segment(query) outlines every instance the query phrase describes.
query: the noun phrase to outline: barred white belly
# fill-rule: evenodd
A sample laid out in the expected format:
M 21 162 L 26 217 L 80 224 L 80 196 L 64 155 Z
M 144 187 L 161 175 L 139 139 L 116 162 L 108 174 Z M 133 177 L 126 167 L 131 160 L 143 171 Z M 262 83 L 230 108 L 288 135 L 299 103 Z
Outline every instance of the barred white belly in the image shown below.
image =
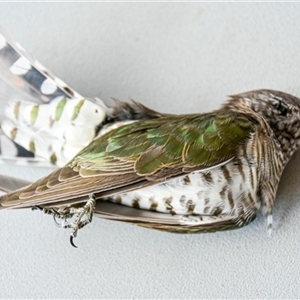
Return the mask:
M 132 207 L 166 213 L 176 214 L 195 215 L 199 214 L 204 215 L 214 215 L 227 214 L 234 215 L 243 208 L 245 213 L 250 208 L 255 211 L 259 208 L 260 204 L 256 198 L 257 180 L 255 168 L 247 165 L 239 166 L 233 161 L 228 164 L 206 172 L 197 171 L 190 174 L 173 179 L 161 184 L 144 188 L 139 190 L 112 196 L 109 201 Z

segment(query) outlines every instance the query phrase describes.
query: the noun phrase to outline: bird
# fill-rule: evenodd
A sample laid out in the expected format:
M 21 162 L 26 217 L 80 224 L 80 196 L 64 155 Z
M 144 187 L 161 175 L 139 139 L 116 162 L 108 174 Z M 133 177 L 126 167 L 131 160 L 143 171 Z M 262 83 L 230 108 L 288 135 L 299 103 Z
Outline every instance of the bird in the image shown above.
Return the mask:
M 9 193 L 0 197 L 0 209 L 13 208 L 37 208 L 51 214 L 56 220 L 62 218 L 61 227 L 72 229 L 70 237 L 72 245 L 78 230 L 92 221 L 93 213 L 102 218 L 133 223 L 143 227 L 179 233 L 211 232 L 239 228 L 248 224 L 255 219 L 260 210 L 267 219 L 267 231 L 271 233 L 273 221 L 272 215 L 277 189 L 283 170 L 295 151 L 300 147 L 300 99 L 283 92 L 271 90 L 256 90 L 231 96 L 220 108 L 210 113 L 161 116 L 157 118 L 142 119 L 116 128 L 96 138 L 65 165 L 28 186 Z
M 175 115 L 155 111 L 137 102 L 128 103 L 116 100 L 112 106 L 97 98 L 84 97 L 52 73 L 27 53 L 4 29 L 0 27 L 0 100 L 2 108 L 0 115 L 0 163 L 14 162 L 18 164 L 22 161 L 34 166 L 45 164 L 59 167 L 47 176 L 32 183 L 4 176 L 0 176 L 0 189 L 6 193 L 0 196 L 0 209 L 27 208 L 37 209 L 51 215 L 62 228 L 71 228 L 70 241 L 73 246 L 78 230 L 91 222 L 93 216 L 107 219 L 132 223 L 143 227 L 179 233 L 212 232 L 239 228 L 252 222 L 260 210 L 267 217 L 267 231 L 271 234 L 273 221 L 272 214 L 276 193 L 282 172 L 293 154 L 300 147 L 300 100 L 296 97 L 279 91 L 263 89 L 251 91 L 231 96 L 219 109 L 209 113 Z M 15 157 L 11 158 L 12 141 L 15 148 Z

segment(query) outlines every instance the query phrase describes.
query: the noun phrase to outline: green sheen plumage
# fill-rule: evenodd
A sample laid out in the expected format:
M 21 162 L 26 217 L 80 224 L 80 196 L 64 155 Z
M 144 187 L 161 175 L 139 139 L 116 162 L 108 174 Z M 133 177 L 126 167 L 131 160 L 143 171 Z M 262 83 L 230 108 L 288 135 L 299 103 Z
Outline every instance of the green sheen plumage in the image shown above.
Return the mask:
M 142 176 L 152 175 L 164 168 L 173 167 L 186 167 L 190 168 L 199 167 L 209 167 L 227 160 L 234 156 L 237 147 L 245 142 L 253 128 L 252 122 L 245 116 L 241 114 L 228 111 L 221 111 L 213 113 L 198 115 L 171 116 L 155 119 L 138 121 L 134 123 L 126 125 L 107 134 L 95 140 L 75 157 L 71 164 L 74 167 L 85 168 L 100 172 L 122 161 L 129 163 L 128 166 L 134 164 L 135 171 Z

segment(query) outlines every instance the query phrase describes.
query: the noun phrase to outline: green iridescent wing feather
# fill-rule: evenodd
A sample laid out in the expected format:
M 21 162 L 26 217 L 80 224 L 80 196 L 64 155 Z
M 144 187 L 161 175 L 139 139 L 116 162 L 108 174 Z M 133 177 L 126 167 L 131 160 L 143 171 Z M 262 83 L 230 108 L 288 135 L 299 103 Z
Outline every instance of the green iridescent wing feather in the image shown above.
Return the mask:
M 51 204 L 80 199 L 91 193 L 96 194 L 98 198 L 113 194 L 143 187 L 158 183 L 168 178 L 178 176 L 196 169 L 200 170 L 213 167 L 234 157 L 239 146 L 245 142 L 254 130 L 253 122 L 244 115 L 228 111 L 219 111 L 214 113 L 198 115 L 169 116 L 156 119 L 143 120 L 123 126 L 96 139 L 84 149 L 67 165 L 33 184 L 29 187 L 14 194 L 3 196 L 0 202 L 3 206 L 23 206 Z
M 122 127 L 108 134 L 102 138 L 95 140 L 75 157 L 71 164 L 75 169 L 94 171 L 94 174 L 113 172 L 117 169 L 128 170 L 132 171 L 133 166 L 136 173 L 141 176 L 150 176 L 165 168 L 192 168 L 199 167 L 199 169 L 213 166 L 234 156 L 237 148 L 241 144 L 245 142 L 253 128 L 250 120 L 243 115 L 231 112 L 220 112 L 211 114 L 195 115 L 175 116 L 136 122 Z

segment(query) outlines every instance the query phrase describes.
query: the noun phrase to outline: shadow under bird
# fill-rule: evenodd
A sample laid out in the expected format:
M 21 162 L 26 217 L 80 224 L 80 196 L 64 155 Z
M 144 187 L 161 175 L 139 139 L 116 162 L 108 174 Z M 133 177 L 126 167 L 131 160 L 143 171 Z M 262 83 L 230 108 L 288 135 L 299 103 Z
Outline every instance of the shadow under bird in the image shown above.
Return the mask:
M 233 96 L 220 109 L 210 113 L 183 115 L 168 115 L 150 119 L 145 119 L 121 126 L 95 139 L 62 168 L 28 186 L 0 197 L 0 209 L 35 207 L 40 208 L 58 218 L 63 218 L 61 226 L 65 228 L 72 228 L 71 243 L 79 229 L 91 221 L 93 213 L 102 218 L 130 222 L 144 227 L 182 233 L 205 232 L 238 228 L 251 222 L 260 209 L 267 218 L 268 232 L 272 227 L 272 211 L 279 181 L 284 168 L 293 154 L 300 147 L 300 100 L 292 95 L 273 90 L 257 90 Z

